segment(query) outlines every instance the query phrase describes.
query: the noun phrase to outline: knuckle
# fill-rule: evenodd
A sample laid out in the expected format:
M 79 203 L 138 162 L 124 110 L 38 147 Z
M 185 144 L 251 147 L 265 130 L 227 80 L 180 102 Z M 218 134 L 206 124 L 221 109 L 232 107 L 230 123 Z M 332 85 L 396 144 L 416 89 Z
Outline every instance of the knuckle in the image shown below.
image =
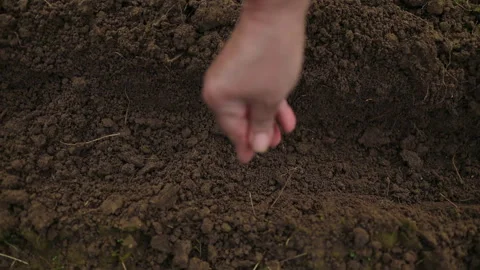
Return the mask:
M 212 76 L 211 74 L 207 73 L 204 78 L 202 93 L 202 97 L 205 102 L 210 106 L 219 106 L 221 102 L 221 98 L 222 89 L 224 89 L 223 83 L 221 81 L 217 76 Z

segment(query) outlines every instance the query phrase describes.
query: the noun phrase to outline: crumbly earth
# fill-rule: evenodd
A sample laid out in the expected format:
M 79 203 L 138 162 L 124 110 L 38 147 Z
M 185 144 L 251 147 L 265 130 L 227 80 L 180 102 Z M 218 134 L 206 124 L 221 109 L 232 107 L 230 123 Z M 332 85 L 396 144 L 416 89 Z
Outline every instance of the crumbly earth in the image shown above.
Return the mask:
M 298 129 L 273 151 L 257 157 L 250 165 L 240 165 L 227 139 L 218 130 L 211 115 L 200 99 L 203 72 L 221 49 L 232 30 L 241 9 L 241 1 L 169 0 L 0 0 L 0 253 L 20 259 L 29 265 L 0 256 L 0 268 L 23 269 L 397 269 L 480 269 L 480 8 L 477 1 L 425 0 L 314 0 L 308 16 L 308 37 L 305 66 L 301 81 L 290 100 L 299 118 Z

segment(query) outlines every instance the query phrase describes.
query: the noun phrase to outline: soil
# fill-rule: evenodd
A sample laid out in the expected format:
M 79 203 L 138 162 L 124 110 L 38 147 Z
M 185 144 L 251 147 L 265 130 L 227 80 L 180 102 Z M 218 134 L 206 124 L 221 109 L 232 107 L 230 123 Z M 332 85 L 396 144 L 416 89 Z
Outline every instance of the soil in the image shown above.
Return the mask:
M 305 66 L 301 81 L 290 100 L 299 118 L 298 129 L 275 150 L 257 157 L 250 165 L 240 165 L 228 140 L 219 132 L 210 113 L 200 98 L 203 72 L 222 47 L 235 25 L 242 4 L 238 1 L 172 0 L 47 0 L 1 0 L 0 11 L 0 253 L 22 261 L 0 256 L 0 269 L 409 269 L 480 269 L 480 9 L 477 1 L 423 0 L 332 0 L 314 1 L 308 16 L 308 37 Z

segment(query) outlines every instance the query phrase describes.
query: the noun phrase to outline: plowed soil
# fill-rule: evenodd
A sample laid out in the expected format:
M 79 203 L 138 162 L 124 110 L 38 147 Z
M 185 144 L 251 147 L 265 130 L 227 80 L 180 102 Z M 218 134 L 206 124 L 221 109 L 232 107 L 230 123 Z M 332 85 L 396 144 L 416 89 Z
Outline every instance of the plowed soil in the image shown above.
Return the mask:
M 255 158 L 253 162 L 243 166 L 236 161 L 233 147 L 215 126 L 213 117 L 200 98 L 203 73 L 229 37 L 241 9 L 241 1 L 169 0 L 0 0 L 0 269 L 400 269 L 480 269 L 480 8 L 477 1 L 425 0 L 331 0 L 313 1 L 308 17 L 306 61 L 300 84 L 289 99 L 299 118 L 298 129 L 273 151 Z

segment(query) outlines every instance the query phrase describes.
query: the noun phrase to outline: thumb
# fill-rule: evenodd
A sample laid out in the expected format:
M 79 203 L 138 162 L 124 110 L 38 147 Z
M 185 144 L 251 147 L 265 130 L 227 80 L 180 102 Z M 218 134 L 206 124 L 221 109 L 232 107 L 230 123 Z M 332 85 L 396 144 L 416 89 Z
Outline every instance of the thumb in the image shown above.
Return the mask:
M 249 118 L 250 124 L 249 130 L 250 130 L 249 138 L 249 142 L 253 150 L 258 153 L 262 153 L 266 152 L 269 148 L 272 142 L 274 134 L 275 121 L 279 105 L 278 104 L 272 105 L 267 104 L 263 103 L 256 103 L 251 106 Z

